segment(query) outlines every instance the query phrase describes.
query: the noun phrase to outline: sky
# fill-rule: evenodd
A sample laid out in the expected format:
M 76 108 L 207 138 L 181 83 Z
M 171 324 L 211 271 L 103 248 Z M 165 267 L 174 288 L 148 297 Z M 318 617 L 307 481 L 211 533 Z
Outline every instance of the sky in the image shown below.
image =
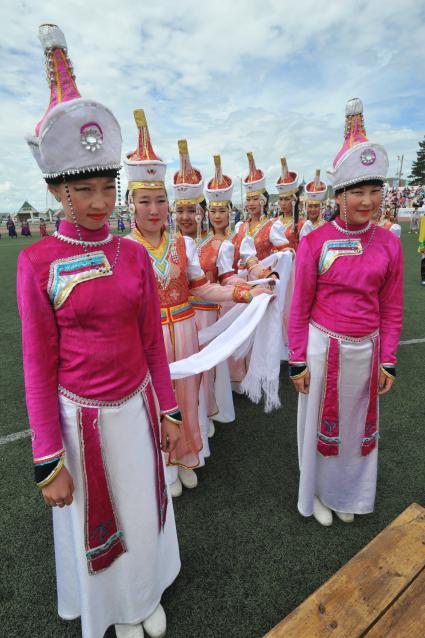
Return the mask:
M 59 24 L 65 35 L 81 95 L 102 102 L 114 112 L 122 127 L 124 153 L 135 149 L 137 138 L 132 109 L 144 107 L 155 152 L 168 162 L 167 180 L 168 186 L 178 165 L 177 139 L 187 138 L 192 164 L 201 170 L 207 182 L 213 175 L 213 154 L 221 153 L 223 172 L 235 179 L 234 203 L 240 202 L 240 178 L 247 175 L 246 151 L 253 151 L 257 166 L 266 173 L 268 191 L 272 194 L 280 171 L 280 157 L 286 156 L 290 169 L 311 180 L 317 167 L 324 177 L 342 143 L 345 103 L 352 97 L 362 98 L 368 139 L 385 145 L 390 160 L 390 177 L 399 172 L 399 156 L 404 155 L 403 176 L 407 176 L 425 132 L 423 71 L 425 67 L 425 2 L 414 0 L 220 0 L 205 2 L 198 0 L 126 0 L 6 1 L 0 7 L 0 212 L 15 212 L 26 199 L 39 211 L 54 204 L 23 137 L 32 131 L 48 106 L 49 92 L 44 71 L 44 57 L 38 38 L 38 26 L 45 22 Z

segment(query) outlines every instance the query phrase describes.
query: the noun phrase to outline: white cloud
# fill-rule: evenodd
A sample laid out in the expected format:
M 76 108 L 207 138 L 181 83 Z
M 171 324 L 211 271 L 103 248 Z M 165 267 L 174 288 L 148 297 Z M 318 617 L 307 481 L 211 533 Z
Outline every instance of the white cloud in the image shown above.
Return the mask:
M 178 138 L 188 137 L 192 159 L 210 178 L 213 153 L 221 152 L 224 170 L 232 176 L 246 175 L 246 151 L 253 150 L 258 165 L 266 172 L 271 193 L 278 173 L 280 156 L 286 154 L 290 167 L 309 178 L 320 165 L 323 174 L 342 142 L 343 114 L 346 100 L 356 94 L 363 98 L 368 136 L 388 147 L 391 174 L 397 169 L 397 155 L 405 154 L 406 175 L 425 131 L 419 118 L 425 94 L 417 72 L 425 66 L 425 49 L 423 45 L 424 10 L 416 0 L 368 0 L 322 1 L 310 0 L 242 0 L 217 0 L 201 5 L 198 0 L 159 0 L 155 3 L 105 0 L 101 3 L 85 0 L 64 3 L 37 0 L 3 4 L 0 10 L 1 74 L 0 96 L 2 101 L 0 179 L 11 188 L 1 191 L 0 210 L 17 209 L 25 198 L 41 209 L 46 205 L 45 189 L 38 170 L 23 140 L 24 134 L 33 129 L 48 103 L 48 91 L 44 76 L 44 63 L 36 32 L 41 22 L 55 22 L 65 31 L 81 94 L 95 98 L 111 107 L 122 125 L 125 151 L 135 146 L 136 132 L 132 116 L 133 108 L 145 107 L 155 150 L 171 161 L 168 179 L 175 168 Z

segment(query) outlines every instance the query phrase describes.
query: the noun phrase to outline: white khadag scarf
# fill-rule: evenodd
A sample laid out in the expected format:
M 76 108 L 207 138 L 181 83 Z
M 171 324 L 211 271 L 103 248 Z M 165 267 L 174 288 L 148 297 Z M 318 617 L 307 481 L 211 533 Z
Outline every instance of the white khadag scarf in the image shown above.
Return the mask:
M 232 356 L 238 359 L 247 355 L 251 349 L 251 354 L 248 371 L 242 383 L 242 389 L 252 401 L 258 404 L 264 393 L 265 413 L 281 406 L 278 392 L 281 355 L 284 347 L 282 310 L 291 276 L 292 268 L 292 254 L 284 252 L 272 256 L 276 262 L 272 266 L 280 274 L 280 280 L 276 282 L 276 294 L 272 296 L 264 294 L 254 298 L 249 305 L 237 304 L 217 322 L 199 333 L 199 344 L 205 346 L 201 351 L 187 358 L 170 364 L 171 379 L 180 379 L 209 370 Z M 268 283 L 267 279 L 250 283 Z

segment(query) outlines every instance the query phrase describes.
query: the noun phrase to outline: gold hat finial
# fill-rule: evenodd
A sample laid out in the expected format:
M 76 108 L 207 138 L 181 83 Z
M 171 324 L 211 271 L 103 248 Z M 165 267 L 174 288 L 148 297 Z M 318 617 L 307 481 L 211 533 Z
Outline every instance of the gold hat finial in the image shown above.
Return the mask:
M 138 129 L 147 126 L 147 122 L 145 114 L 144 109 L 136 109 L 132 112 L 134 113 L 134 118 Z
M 188 152 L 188 144 L 186 139 L 181 139 L 183 140 L 178 140 L 178 147 L 180 154 L 187 154 Z

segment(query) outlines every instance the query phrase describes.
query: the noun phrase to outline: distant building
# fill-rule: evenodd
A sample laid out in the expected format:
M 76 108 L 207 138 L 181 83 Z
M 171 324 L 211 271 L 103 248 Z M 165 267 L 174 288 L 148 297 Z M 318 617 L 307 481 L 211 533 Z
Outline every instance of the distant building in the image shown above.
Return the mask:
M 25 221 L 31 222 L 35 220 L 39 220 L 40 214 L 29 202 L 25 201 L 22 205 L 18 212 L 11 217 L 14 217 L 14 221 L 17 221 L 21 223 Z

